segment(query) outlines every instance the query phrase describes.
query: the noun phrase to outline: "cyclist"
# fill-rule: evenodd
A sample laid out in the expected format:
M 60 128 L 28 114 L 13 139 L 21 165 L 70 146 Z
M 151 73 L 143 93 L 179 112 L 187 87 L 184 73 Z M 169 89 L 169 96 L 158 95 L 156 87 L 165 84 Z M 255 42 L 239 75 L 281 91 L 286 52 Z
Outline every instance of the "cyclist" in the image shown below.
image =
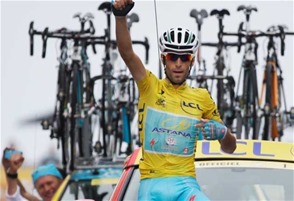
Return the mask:
M 7 188 L 6 197 L 6 201 L 20 201 L 25 200 L 36 201 L 40 199 L 27 192 L 19 180 L 17 172 L 21 167 L 24 161 L 24 156 L 20 153 L 15 153 L 8 159 L 3 156 L 6 154 L 3 154 L 2 161 L 3 166 L 6 173 Z M 42 165 L 37 168 L 32 174 L 33 184 L 43 201 L 51 201 L 55 193 L 63 180 L 63 175 L 54 164 L 46 164 L 46 165 Z
M 135 3 L 130 0 L 116 0 L 113 4 L 113 12 L 116 20 L 116 35 L 117 43 L 120 54 L 130 71 L 137 84 L 140 94 L 138 106 L 139 112 L 139 126 L 140 141 L 142 145 L 142 158 L 139 164 L 141 178 L 138 196 L 138 200 L 208 200 L 197 183 L 194 162 L 194 150 L 198 139 L 218 140 L 223 151 L 229 153 L 233 153 L 236 147 L 236 139 L 222 122 L 215 103 L 206 89 L 197 88 L 193 89 L 186 84 L 186 80 L 194 63 L 196 53 L 198 46 L 198 40 L 195 34 L 188 30 L 183 28 L 172 28 L 163 33 L 159 40 L 159 45 L 161 52 L 161 57 L 165 72 L 165 79 L 158 79 L 155 75 L 145 68 L 143 64 L 132 48 L 131 37 L 128 30 L 125 10 L 130 10 Z

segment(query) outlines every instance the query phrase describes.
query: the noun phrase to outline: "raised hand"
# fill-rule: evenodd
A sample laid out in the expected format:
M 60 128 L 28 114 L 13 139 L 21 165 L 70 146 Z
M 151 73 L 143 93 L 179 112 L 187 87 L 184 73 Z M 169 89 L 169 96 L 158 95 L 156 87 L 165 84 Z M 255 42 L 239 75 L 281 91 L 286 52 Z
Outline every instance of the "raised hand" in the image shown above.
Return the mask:
M 22 154 L 14 154 L 11 156 L 10 163 L 10 170 L 11 172 L 15 172 L 15 174 L 20 167 L 21 167 L 24 161 L 24 158 Z
M 134 2 L 131 0 L 115 0 L 112 5 L 112 10 L 114 15 L 117 16 L 126 16 L 130 11 L 133 7 L 134 6 Z
M 5 151 L 8 150 L 14 150 L 14 148 L 7 148 L 9 147 L 5 148 L 3 152 L 2 163 L 3 166 L 5 171 L 7 171 L 9 167 L 10 169 L 10 171 L 15 172 L 20 168 L 24 160 L 23 154 L 17 151 L 12 154 L 9 158 L 5 158 Z

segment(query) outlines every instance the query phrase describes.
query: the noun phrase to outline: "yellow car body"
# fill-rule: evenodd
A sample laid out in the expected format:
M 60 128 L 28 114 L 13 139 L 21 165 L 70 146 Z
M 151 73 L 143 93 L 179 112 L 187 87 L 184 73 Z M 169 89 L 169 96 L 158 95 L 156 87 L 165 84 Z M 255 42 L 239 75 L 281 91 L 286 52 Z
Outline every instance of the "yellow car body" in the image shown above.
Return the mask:
M 294 200 L 294 145 L 291 143 L 254 140 L 237 140 L 237 148 L 233 154 L 228 154 L 221 151 L 218 141 L 198 141 L 195 156 L 195 167 L 197 178 L 203 192 L 212 200 L 267 200 L 278 201 L 287 200 Z M 119 201 L 122 200 L 137 200 L 137 194 L 140 181 L 140 175 L 138 166 L 141 155 L 141 150 L 137 149 L 131 156 L 109 200 Z

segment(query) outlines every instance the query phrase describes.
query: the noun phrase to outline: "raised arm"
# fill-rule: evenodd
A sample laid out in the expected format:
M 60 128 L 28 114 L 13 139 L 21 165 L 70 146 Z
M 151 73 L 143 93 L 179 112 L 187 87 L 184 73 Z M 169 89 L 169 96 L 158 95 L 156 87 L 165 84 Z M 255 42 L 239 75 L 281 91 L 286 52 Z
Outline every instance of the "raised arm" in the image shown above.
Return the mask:
M 3 150 L 2 165 L 3 165 L 6 177 L 7 185 L 7 195 L 9 196 L 13 196 L 15 195 L 17 191 L 18 181 L 18 177 L 17 173 L 21 166 L 22 166 L 24 159 L 25 158 L 21 155 L 23 154 L 11 154 L 8 159 L 5 156 L 5 151 L 8 150 L 15 150 L 11 148 L 5 148 L 4 152 Z M 17 199 L 21 199 L 22 198 L 17 197 Z M 8 197 L 7 200 L 9 200 Z
M 116 37 L 118 49 L 122 58 L 130 71 L 133 77 L 136 81 L 141 80 L 145 77 L 146 73 L 145 67 L 139 57 L 135 53 L 132 47 L 132 42 L 131 38 L 130 33 L 127 26 L 127 21 L 126 16 L 115 16 L 116 28 Z M 115 9 L 120 10 L 124 9 L 126 5 L 134 3 L 131 1 L 133 0 L 116 0 L 113 5 Z
M 23 185 L 19 179 L 17 179 L 17 183 L 20 188 L 20 192 L 22 196 L 23 197 L 25 198 L 29 201 L 40 201 L 40 199 L 32 194 L 26 191 L 25 187 Z

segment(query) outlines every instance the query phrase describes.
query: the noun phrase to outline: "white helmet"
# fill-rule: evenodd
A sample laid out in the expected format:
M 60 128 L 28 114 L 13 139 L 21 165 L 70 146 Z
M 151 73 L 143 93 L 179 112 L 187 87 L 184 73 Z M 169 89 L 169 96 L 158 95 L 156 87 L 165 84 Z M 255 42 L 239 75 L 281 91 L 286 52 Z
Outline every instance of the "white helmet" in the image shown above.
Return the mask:
M 177 28 L 172 28 L 163 33 L 159 40 L 159 46 L 162 53 L 175 52 L 173 53 L 183 54 L 187 54 L 187 53 L 191 54 L 195 54 L 199 45 L 199 42 L 197 37 L 194 33 L 189 30 L 184 28 L 179 27 Z

